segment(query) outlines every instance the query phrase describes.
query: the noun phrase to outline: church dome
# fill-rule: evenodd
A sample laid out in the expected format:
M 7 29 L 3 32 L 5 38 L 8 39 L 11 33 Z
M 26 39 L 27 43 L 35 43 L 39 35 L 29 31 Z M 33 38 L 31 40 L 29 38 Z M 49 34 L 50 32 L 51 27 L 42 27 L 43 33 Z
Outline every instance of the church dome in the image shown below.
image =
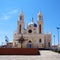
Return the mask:
M 37 25 L 38 24 L 34 23 L 34 27 L 37 27 Z
M 33 22 L 31 22 L 27 24 L 29 25 L 27 26 L 32 25 L 35 27 L 37 27 L 37 24 Z
M 32 17 L 32 20 L 29 24 L 28 22 L 28 26 L 33 25 L 33 27 L 37 27 L 37 25 L 38 24 L 34 23 L 34 19 Z
M 31 22 L 27 24 L 29 25 L 27 26 L 32 25 L 35 23 Z

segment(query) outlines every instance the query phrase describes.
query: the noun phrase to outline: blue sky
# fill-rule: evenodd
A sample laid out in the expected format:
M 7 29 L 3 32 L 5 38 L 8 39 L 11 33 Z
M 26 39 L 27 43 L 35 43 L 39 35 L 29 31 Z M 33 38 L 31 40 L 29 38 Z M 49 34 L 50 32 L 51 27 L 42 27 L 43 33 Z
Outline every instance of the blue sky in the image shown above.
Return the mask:
M 17 28 L 17 20 L 19 15 L 21 11 L 23 11 L 25 16 L 25 24 L 30 22 L 32 17 L 33 17 L 35 22 L 37 22 L 37 15 L 40 10 L 41 10 L 44 18 L 44 33 L 47 33 L 52 32 L 52 43 L 54 44 L 53 40 L 54 41 L 53 35 L 56 35 L 55 40 L 57 45 L 57 34 L 56 27 L 59 26 L 60 28 L 60 0 L 0 0 L 0 45 L 3 43 L 1 42 L 5 43 L 5 36 L 7 35 L 9 39 L 9 41 L 13 41 L 13 34 L 14 32 Z

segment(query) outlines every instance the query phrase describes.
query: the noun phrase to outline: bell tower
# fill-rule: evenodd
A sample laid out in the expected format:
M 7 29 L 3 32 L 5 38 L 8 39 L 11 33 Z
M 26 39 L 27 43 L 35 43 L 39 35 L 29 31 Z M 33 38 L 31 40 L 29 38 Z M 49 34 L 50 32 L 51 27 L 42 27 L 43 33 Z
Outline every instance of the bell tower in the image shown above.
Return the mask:
M 38 15 L 38 33 L 41 34 L 43 33 L 43 17 L 41 12 L 39 12 Z
M 24 21 L 24 16 L 23 12 L 21 12 L 18 18 L 18 33 L 21 34 L 23 33 Z

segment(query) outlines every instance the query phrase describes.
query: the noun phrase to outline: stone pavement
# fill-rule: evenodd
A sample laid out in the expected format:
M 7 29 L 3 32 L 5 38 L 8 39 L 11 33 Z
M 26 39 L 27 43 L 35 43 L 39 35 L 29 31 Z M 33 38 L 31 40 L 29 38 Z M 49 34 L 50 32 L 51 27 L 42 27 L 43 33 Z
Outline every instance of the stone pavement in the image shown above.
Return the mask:
M 60 54 L 58 54 L 58 53 L 47 50 L 42 51 L 40 52 L 41 54 L 40 59 L 43 60 L 60 60 Z
M 41 50 L 40 53 L 42 55 L 34 55 L 36 56 L 30 55 L 31 56 L 27 55 L 29 56 L 25 55 L 27 56 L 19 55 L 0 55 L 0 60 L 60 60 L 60 54 L 47 50 Z

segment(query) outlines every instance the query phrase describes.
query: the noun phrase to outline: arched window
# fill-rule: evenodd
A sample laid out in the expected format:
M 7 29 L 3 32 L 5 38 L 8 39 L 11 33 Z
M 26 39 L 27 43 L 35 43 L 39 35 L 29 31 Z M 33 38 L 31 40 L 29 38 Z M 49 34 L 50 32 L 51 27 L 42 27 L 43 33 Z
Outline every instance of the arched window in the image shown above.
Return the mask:
M 19 27 L 19 33 L 21 33 L 21 24 Z
M 39 26 L 39 33 L 41 33 L 41 23 Z
M 22 16 L 20 16 L 20 20 L 22 20 Z
M 50 47 L 50 42 L 48 42 L 48 47 Z
M 40 38 L 39 41 L 40 44 L 42 42 Z

